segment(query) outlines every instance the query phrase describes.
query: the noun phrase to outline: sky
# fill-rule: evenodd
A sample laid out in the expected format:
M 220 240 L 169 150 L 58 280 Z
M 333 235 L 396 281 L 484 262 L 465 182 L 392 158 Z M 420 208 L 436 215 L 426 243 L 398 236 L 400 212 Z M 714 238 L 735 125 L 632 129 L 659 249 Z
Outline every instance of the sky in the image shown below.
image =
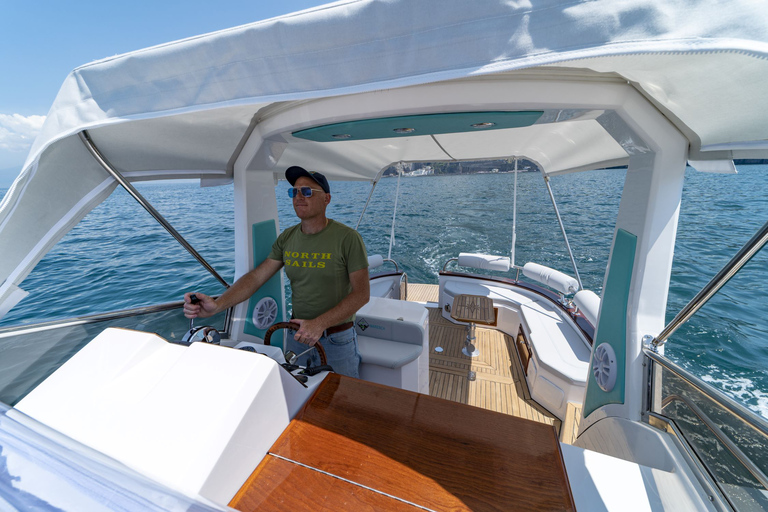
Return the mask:
M 331 0 L 220 0 L 216 1 L 190 0 L 133 0 L 129 2 L 67 2 L 60 0 L 0 0 L 0 188 L 8 187 L 20 171 L 29 150 L 62 83 L 72 69 L 92 61 L 184 38 L 228 28 L 309 8 L 327 3 Z

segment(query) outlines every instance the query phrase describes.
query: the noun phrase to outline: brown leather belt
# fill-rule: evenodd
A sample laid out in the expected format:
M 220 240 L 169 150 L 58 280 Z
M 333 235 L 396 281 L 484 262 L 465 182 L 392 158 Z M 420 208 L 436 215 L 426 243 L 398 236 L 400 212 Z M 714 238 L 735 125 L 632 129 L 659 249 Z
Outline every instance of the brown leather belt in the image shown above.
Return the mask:
M 354 326 L 354 322 L 350 321 L 345 323 L 330 327 L 325 330 L 325 334 L 328 335 L 340 332 L 348 329 Z

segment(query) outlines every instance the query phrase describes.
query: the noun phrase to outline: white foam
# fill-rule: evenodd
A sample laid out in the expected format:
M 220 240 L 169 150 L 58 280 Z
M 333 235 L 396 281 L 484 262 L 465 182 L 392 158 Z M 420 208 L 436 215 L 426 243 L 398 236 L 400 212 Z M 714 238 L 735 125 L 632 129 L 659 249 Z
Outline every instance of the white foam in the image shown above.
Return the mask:
M 708 374 L 701 377 L 701 379 L 719 389 L 728 395 L 762 416 L 768 419 L 768 391 L 757 388 L 753 380 L 745 376 L 733 376 L 721 371 L 721 370 L 713 365 L 708 368 L 720 375 L 714 375 Z

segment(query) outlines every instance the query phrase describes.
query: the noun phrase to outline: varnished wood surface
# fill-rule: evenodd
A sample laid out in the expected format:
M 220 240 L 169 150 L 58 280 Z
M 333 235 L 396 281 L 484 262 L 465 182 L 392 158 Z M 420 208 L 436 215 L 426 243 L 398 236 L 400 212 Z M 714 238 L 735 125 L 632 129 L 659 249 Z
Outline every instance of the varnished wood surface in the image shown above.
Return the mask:
M 419 512 L 419 508 L 365 488 L 285 460 L 280 459 L 268 454 L 240 491 L 228 505 L 240 511 L 271 511 L 308 512 L 343 510 L 365 512 L 370 511 Z
M 492 299 L 483 296 L 462 294 L 454 298 L 452 309 L 450 313 L 452 318 L 458 321 L 486 325 L 495 324 L 496 320 Z
M 407 300 L 417 302 L 433 302 L 437 303 L 439 300 L 439 286 L 431 284 L 411 283 L 407 283 Z
M 555 430 L 550 426 L 476 408 L 451 403 L 431 397 L 331 374 L 323 383 L 309 403 L 273 446 L 271 453 L 391 495 L 431 510 L 574 510 Z M 257 476 L 264 470 L 265 462 L 258 469 L 252 488 L 267 485 Z M 291 491 L 267 491 L 263 489 L 257 493 L 279 496 Z M 273 504 L 261 502 L 268 511 Z M 334 510 L 352 510 L 335 506 Z M 292 487 L 295 483 L 277 484 Z
M 499 330 L 477 327 L 475 343 L 481 354 L 472 359 L 461 352 L 466 336 L 466 326 L 455 324 L 444 318 L 438 308 L 429 308 L 430 337 L 429 372 L 430 395 L 453 401 L 524 418 L 554 426 L 559 431 L 561 421 L 531 399 L 514 340 Z M 467 377 L 470 370 L 475 372 L 476 380 L 471 382 Z M 434 350 L 438 347 L 444 349 L 440 354 Z

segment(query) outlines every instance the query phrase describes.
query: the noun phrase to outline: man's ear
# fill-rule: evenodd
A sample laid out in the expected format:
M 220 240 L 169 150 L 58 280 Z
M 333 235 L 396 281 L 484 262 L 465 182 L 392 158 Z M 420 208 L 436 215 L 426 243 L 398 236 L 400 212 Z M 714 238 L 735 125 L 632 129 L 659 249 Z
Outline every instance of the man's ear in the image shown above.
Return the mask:
M 331 199 L 331 195 L 330 193 L 326 193 L 326 195 L 325 204 L 328 205 L 330 203 Z

